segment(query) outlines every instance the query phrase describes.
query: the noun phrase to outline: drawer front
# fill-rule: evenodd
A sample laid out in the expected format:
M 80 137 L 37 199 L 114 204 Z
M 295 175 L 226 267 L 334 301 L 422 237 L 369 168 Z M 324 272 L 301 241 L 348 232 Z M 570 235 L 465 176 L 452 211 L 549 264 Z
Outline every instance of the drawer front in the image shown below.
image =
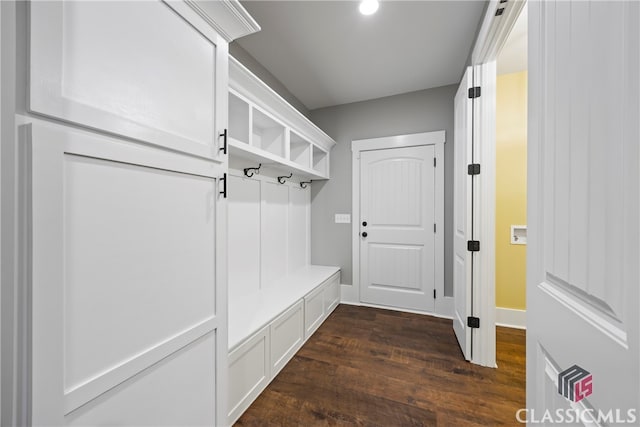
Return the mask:
M 340 273 L 337 273 L 328 280 L 324 286 L 324 306 L 325 316 L 327 316 L 336 308 L 339 303 L 340 299 Z
M 323 287 L 319 287 L 304 298 L 305 304 L 305 339 L 311 336 L 320 325 L 324 318 L 324 291 Z
M 270 382 L 270 378 L 269 346 L 270 347 L 269 327 L 265 327 L 230 353 L 229 358 L 229 424 L 233 424 Z
M 271 378 L 274 378 L 278 373 L 302 346 L 304 339 L 304 309 L 304 305 L 302 299 L 293 306 L 273 321 L 270 327 L 271 335 Z

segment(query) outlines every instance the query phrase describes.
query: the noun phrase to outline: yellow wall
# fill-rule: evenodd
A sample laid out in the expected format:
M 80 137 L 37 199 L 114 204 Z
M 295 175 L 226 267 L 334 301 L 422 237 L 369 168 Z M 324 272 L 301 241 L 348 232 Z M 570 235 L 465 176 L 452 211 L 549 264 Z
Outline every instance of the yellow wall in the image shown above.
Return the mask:
M 511 245 L 510 240 L 510 226 L 526 224 L 526 190 L 527 142 L 527 72 L 522 72 L 507 74 L 497 76 L 496 133 L 497 144 L 496 149 L 496 307 L 519 309 L 526 309 L 526 245 Z

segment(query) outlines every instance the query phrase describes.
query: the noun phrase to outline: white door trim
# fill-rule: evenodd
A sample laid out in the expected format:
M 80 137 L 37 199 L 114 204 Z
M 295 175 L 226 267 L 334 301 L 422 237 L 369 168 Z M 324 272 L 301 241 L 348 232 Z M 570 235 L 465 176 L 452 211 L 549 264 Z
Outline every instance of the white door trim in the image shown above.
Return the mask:
M 444 296 L 444 146 L 446 135 L 444 130 L 437 131 L 357 140 L 353 140 L 351 145 L 352 157 L 352 285 L 342 285 L 341 294 L 342 303 L 360 304 L 360 239 L 359 235 L 360 199 L 360 153 L 364 151 L 427 145 L 434 145 L 436 162 L 435 175 L 435 199 L 437 205 L 435 211 L 436 234 L 435 241 L 435 259 L 436 299 L 434 309 L 434 314 L 450 318 L 453 307 L 453 298 Z
M 474 107 L 474 144 L 476 151 L 476 158 L 481 165 L 481 173 L 479 177 L 475 201 L 477 213 L 476 218 L 481 249 L 478 255 L 478 271 L 474 273 L 473 305 L 475 316 L 480 318 L 480 328 L 473 330 L 474 354 L 472 362 L 480 365 L 496 367 L 495 308 L 495 152 L 496 147 L 495 132 L 496 108 L 496 59 L 525 4 L 524 0 L 518 0 L 502 3 L 498 0 L 490 0 L 471 56 L 474 69 L 474 86 L 481 86 L 481 95 Z M 500 16 L 496 16 L 496 11 L 501 8 L 505 8 Z

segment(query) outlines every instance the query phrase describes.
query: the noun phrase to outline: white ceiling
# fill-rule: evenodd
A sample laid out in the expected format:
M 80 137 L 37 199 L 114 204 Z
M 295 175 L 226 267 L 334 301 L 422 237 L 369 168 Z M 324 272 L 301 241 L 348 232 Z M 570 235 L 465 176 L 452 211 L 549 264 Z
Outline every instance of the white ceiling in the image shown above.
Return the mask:
M 528 7 L 526 3 L 505 43 L 498 57 L 497 64 L 497 74 L 504 74 L 517 72 L 526 70 L 528 62 Z
M 371 99 L 456 83 L 460 80 L 484 7 L 484 1 L 446 1 L 382 1 L 376 14 L 369 16 L 360 15 L 357 1 L 242 1 L 243 5 L 262 27 L 262 31 L 238 40 L 239 44 L 286 86 L 307 108 L 312 109 Z

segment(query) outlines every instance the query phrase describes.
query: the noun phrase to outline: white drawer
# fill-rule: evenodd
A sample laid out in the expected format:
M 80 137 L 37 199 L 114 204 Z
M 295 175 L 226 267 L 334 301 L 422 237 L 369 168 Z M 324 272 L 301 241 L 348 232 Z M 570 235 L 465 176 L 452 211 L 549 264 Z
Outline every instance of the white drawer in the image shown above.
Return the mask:
M 320 286 L 313 291 L 304 298 L 305 308 L 304 314 L 305 320 L 305 339 L 312 335 L 321 324 L 324 318 L 324 287 Z
M 340 273 L 337 273 L 329 279 L 328 279 L 324 286 L 324 306 L 325 316 L 327 316 L 336 308 L 339 303 L 340 299 Z
M 264 389 L 271 379 L 270 374 L 269 350 L 270 346 L 269 327 L 267 326 L 259 331 L 231 352 L 229 356 L 229 409 L 228 416 L 230 424 L 234 423 Z
M 271 336 L 271 378 L 274 378 L 279 372 L 301 347 L 304 341 L 304 327 L 303 322 L 304 318 L 303 311 L 304 306 L 302 299 L 286 311 L 273 321 L 270 326 Z

